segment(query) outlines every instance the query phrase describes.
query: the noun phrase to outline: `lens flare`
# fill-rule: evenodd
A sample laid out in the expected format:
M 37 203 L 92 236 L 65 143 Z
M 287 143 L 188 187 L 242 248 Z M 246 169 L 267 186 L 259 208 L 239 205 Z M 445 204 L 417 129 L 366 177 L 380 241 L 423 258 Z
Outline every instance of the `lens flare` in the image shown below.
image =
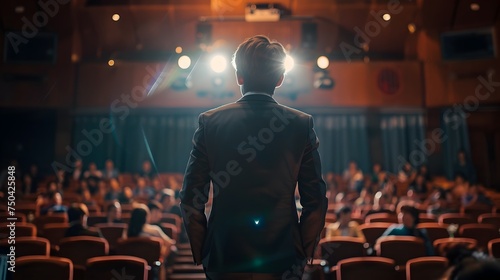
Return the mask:
M 182 69 L 188 69 L 191 65 L 191 60 L 189 56 L 185 55 L 179 57 L 178 62 L 178 66 Z
M 220 55 L 217 55 L 213 57 L 210 62 L 210 66 L 213 71 L 217 73 L 221 73 L 224 72 L 227 67 L 227 60 L 224 56 Z

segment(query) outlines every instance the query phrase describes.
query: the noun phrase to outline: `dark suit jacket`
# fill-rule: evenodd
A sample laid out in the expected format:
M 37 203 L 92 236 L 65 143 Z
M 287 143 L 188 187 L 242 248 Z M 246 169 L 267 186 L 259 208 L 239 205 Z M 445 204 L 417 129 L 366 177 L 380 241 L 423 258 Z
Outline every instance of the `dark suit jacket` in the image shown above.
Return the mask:
M 202 113 L 199 118 L 199 126 L 193 137 L 193 147 L 187 167 L 181 194 L 181 207 L 186 228 L 190 241 L 195 263 L 203 263 L 207 271 L 232 272 L 276 273 L 290 270 L 300 260 L 304 266 L 306 259 L 311 259 L 324 225 L 327 206 L 326 185 L 322 178 L 320 158 L 317 150 L 319 142 L 313 129 L 313 118 L 309 115 L 279 104 L 269 95 L 246 95 L 236 102 Z M 208 223 L 204 211 L 211 180 L 213 184 L 214 200 Z M 303 208 L 299 222 L 294 196 L 297 181 Z
M 87 236 L 98 237 L 103 237 L 100 233 L 95 231 L 89 230 L 89 229 L 82 226 L 82 224 L 78 223 L 74 223 L 76 224 L 73 224 L 67 229 L 65 233 L 65 237 Z

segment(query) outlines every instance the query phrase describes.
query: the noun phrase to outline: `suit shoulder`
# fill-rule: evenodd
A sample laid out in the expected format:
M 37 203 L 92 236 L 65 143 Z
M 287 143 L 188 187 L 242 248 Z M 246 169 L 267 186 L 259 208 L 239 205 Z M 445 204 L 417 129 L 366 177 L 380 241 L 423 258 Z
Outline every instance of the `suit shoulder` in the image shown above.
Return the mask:
M 209 117 L 220 112 L 225 111 L 231 109 L 237 108 L 238 107 L 236 103 L 228 103 L 206 111 L 200 114 L 200 116 Z

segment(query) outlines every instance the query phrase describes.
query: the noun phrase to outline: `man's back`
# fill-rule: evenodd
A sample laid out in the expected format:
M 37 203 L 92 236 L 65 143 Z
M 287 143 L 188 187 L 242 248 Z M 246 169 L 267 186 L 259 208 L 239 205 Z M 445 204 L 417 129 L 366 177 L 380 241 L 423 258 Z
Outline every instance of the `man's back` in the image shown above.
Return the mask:
M 207 179 L 211 179 L 213 183 L 214 200 L 206 232 L 187 226 L 191 241 L 204 239 L 203 246 L 192 250 L 202 249 L 201 256 L 207 271 L 228 272 L 249 272 L 278 273 L 291 269 L 298 260 L 305 260 L 324 224 L 324 213 L 326 209 L 325 186 L 321 176 L 316 137 L 312 128 L 312 119 L 309 115 L 276 103 L 271 96 L 263 94 L 247 94 L 237 102 L 208 111 L 200 116 L 200 128 L 195 135 L 192 156 L 199 158 L 206 165 L 201 173 L 198 166 L 190 164 L 187 169 L 184 189 L 194 186 L 207 170 L 210 177 L 203 180 L 204 184 L 191 193 L 183 192 L 182 205 L 200 209 L 208 192 Z M 303 203 L 306 204 L 305 218 L 299 226 L 294 194 L 298 180 Z M 190 207 L 184 207 L 187 220 L 199 215 L 192 212 Z M 311 214 L 309 205 L 317 209 Z

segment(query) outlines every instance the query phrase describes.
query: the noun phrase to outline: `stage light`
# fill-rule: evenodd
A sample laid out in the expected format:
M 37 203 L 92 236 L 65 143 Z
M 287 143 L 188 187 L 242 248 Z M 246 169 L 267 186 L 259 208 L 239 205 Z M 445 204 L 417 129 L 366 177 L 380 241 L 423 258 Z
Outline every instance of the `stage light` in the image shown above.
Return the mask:
M 220 55 L 217 55 L 213 57 L 210 62 L 210 66 L 213 71 L 217 73 L 221 73 L 225 71 L 227 67 L 227 60 L 224 56 Z
M 386 13 L 386 15 L 385 13 L 382 17 L 384 21 L 389 21 L 391 19 L 391 15 Z
M 112 20 L 116 22 L 120 20 L 120 15 L 118 14 L 113 14 L 112 16 Z
M 183 50 L 182 47 L 179 46 L 175 48 L 175 52 L 178 54 L 182 53 Z
M 408 23 L 408 29 L 411 34 L 413 34 L 416 30 L 416 25 L 414 23 L 410 23 L 409 25 Z
M 320 69 L 324 69 L 328 68 L 329 64 L 330 63 L 328 58 L 325 56 L 321 56 L 319 57 L 318 57 L 317 61 L 317 65 Z
M 289 56 L 291 55 L 286 55 L 285 62 L 284 61 L 285 67 L 285 73 L 287 73 L 291 71 L 293 69 L 294 65 L 294 61 L 293 57 Z
M 112 59 L 111 58 L 108 62 L 108 65 L 111 67 L 115 65 L 115 61 Z
M 480 5 L 477 3 L 471 3 L 470 5 L 470 9 L 473 11 L 479 11 L 480 9 Z
M 189 56 L 185 55 L 179 57 L 178 62 L 178 66 L 182 69 L 188 69 L 191 65 L 191 60 Z

